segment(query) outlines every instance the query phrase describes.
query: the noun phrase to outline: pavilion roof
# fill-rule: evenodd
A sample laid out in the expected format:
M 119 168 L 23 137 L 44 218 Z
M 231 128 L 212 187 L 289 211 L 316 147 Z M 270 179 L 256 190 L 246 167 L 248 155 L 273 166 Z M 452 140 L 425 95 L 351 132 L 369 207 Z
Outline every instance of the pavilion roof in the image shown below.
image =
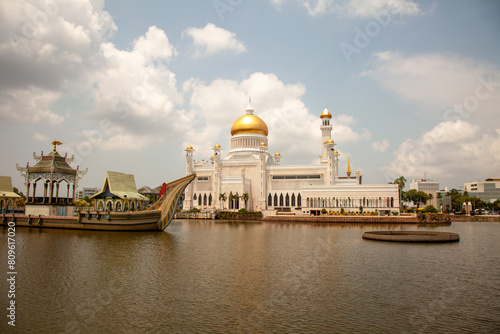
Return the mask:
M 136 200 L 146 200 L 148 198 L 138 193 L 136 186 L 134 175 L 121 173 L 112 171 L 107 171 L 102 190 L 90 197 L 91 198 L 95 198 L 115 196 L 120 198 L 124 200 L 129 199 Z
M 51 151 L 50 153 L 41 157 L 41 158 L 35 165 L 28 168 L 28 173 L 51 173 L 51 172 L 63 174 L 76 175 L 78 170 L 73 169 L 66 160 L 66 158 L 61 156 L 57 151 Z
M 9 197 L 19 198 L 22 197 L 12 191 L 14 190 L 13 189 L 11 177 L 7 176 L 0 176 L 0 198 L 5 197 Z

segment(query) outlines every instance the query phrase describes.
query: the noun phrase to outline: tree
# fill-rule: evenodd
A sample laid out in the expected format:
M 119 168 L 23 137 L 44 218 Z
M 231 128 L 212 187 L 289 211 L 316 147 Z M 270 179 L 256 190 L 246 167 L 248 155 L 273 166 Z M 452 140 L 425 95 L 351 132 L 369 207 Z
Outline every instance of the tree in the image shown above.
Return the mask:
M 398 184 L 400 193 L 404 188 L 407 181 L 404 176 L 400 176 L 399 178 L 395 179 L 394 184 Z
M 433 196 L 426 193 L 422 191 L 418 191 L 414 189 L 412 189 L 405 193 L 404 199 L 407 201 L 411 201 L 417 206 L 417 210 L 419 208 L 420 204 L 424 204 L 429 200 L 433 198 Z
M 224 210 L 224 204 L 227 199 L 227 197 L 225 193 L 221 193 L 220 195 L 219 193 L 219 199 L 222 203 L 222 210 Z
M 399 201 L 401 204 L 401 200 L 403 197 L 403 190 L 407 181 L 404 177 L 405 176 L 400 176 L 399 178 L 395 179 L 394 184 L 398 184 L 399 194 Z
M 24 194 L 22 193 L 24 192 L 20 192 L 17 187 L 13 187 L 13 192 L 22 197 L 25 198 Z
M 241 199 L 244 201 L 245 209 L 247 209 L 247 202 L 249 198 L 249 194 L 248 193 L 244 193 L 241 195 Z

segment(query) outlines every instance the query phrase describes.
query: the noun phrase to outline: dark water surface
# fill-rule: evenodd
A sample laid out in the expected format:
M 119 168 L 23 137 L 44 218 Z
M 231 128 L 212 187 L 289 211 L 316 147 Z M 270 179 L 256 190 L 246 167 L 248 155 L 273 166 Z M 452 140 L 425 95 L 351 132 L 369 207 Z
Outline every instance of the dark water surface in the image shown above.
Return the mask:
M 415 226 L 251 223 L 192 220 L 176 220 L 163 232 L 105 232 L 18 228 L 16 232 L 16 329 L 7 325 L 8 286 L 5 278 L 0 283 L 1 318 L 0 333 L 337 333 L 500 333 L 500 223 L 457 223 L 444 227 Z M 460 234 L 461 242 L 444 244 L 406 244 L 362 240 L 363 231 L 388 229 L 453 231 Z M 1 268 L 3 277 L 7 276 L 7 229 L 2 227 Z

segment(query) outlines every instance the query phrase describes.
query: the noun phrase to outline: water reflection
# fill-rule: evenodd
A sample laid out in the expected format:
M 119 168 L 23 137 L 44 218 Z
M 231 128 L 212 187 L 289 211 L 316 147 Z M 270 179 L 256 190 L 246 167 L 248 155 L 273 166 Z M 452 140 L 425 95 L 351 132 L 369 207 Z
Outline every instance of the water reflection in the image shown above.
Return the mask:
M 234 222 L 191 220 L 176 220 L 163 232 L 104 232 L 19 228 L 16 236 L 18 256 L 18 331 L 25 333 L 128 333 L 147 332 L 170 333 L 215 332 L 231 333 L 282 332 L 304 333 L 319 332 L 393 333 L 454 332 L 459 333 L 500 331 L 499 244 L 500 223 L 455 223 L 450 226 L 391 225 Z M 456 232 L 461 235 L 460 243 L 444 244 L 402 244 L 367 241 L 360 237 L 365 230 L 384 230 L 430 229 Z M 6 332 L 6 322 L 0 323 L 0 332 Z M 6 291 L 6 282 L 2 280 L 0 291 Z M 4 228 L 0 230 L 4 241 L 7 233 Z M 5 304 L 6 296 L 3 292 L 0 300 Z

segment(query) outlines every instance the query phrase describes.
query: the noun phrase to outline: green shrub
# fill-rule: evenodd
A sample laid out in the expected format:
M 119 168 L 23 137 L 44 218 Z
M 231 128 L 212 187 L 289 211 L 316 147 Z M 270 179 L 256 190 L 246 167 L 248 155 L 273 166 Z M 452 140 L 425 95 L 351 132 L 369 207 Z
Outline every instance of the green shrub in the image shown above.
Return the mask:
M 438 211 L 433 205 L 429 205 L 425 207 L 422 212 L 425 213 L 438 213 Z

